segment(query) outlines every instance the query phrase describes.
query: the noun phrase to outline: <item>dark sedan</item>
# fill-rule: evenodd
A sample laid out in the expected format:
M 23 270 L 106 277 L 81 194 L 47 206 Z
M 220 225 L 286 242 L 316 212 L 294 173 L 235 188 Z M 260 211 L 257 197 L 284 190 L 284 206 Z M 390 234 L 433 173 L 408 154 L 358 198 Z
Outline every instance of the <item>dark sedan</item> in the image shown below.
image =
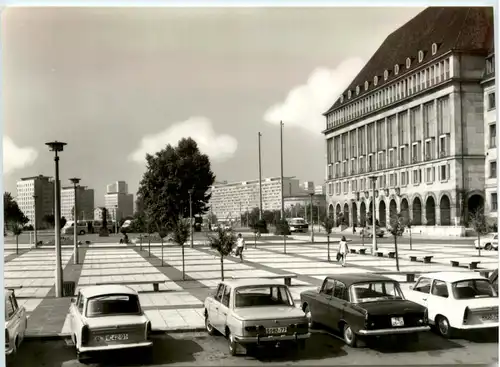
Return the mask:
M 398 282 L 390 278 L 374 274 L 340 274 L 325 278 L 322 287 L 314 291 L 306 291 L 301 293 L 301 302 L 302 308 L 308 317 L 311 327 L 318 324 L 341 331 L 345 341 L 349 346 L 356 347 L 359 337 L 371 337 L 402 334 L 414 334 L 427 331 L 431 328 L 427 325 L 427 308 L 405 299 Z

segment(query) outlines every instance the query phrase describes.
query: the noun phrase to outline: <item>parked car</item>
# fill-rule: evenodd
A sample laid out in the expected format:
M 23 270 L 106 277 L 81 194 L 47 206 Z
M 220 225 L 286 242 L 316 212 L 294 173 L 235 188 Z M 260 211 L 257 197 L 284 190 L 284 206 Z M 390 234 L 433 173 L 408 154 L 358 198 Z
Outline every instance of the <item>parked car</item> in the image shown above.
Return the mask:
M 498 269 L 497 269 L 489 276 L 489 280 L 492 285 L 495 289 L 498 295 Z
M 372 238 L 373 236 L 373 227 L 366 227 L 361 229 L 360 234 L 361 237 L 365 237 Z M 385 231 L 381 229 L 381 228 L 377 226 L 376 229 L 376 236 L 380 238 L 383 238 L 385 233 Z
M 151 323 L 142 310 L 137 292 L 129 287 L 121 285 L 101 285 L 81 288 L 78 293 L 77 297 L 73 298 L 69 313 L 70 319 L 71 338 L 76 348 L 78 361 L 85 360 L 91 354 L 98 352 L 134 348 L 145 349 L 144 358 L 150 359 L 152 351 L 152 342 L 150 338 L 151 330 Z
M 14 291 L 10 289 L 6 289 L 4 292 L 5 300 L 5 355 L 10 356 L 15 355 L 21 344 L 25 336 L 28 322 L 25 308 L 18 305 Z
M 303 311 L 295 306 L 292 296 L 288 287 L 278 281 L 262 279 L 242 279 L 240 280 L 227 280 L 219 283 L 214 294 L 206 298 L 204 311 L 206 330 L 212 336 L 218 331 L 227 337 L 230 355 L 235 355 L 240 352 L 242 345 L 250 353 L 253 348 L 263 345 L 279 345 L 283 343 L 297 343 L 301 348 L 305 347 L 305 340 L 310 337 L 307 319 Z
M 475 248 L 477 249 L 482 248 L 480 249 L 491 250 L 497 250 L 498 252 L 498 233 L 490 233 L 480 238 L 480 240 L 475 239 L 474 244 Z
M 455 330 L 465 330 L 498 327 L 498 306 L 499 302 L 498 295 L 489 280 L 473 272 L 437 272 L 427 274 L 420 277 L 407 293 L 407 298 L 423 306 L 427 307 L 429 324 L 436 326 L 438 332 L 445 337 L 450 337 Z
M 288 220 L 288 221 L 290 232 L 308 232 L 309 226 L 309 225 L 303 218 L 297 217 L 299 218 L 292 218 Z
M 381 275 L 357 273 L 355 274 L 341 274 L 327 277 L 320 288 L 316 290 L 309 290 L 301 293 L 301 305 L 308 318 L 311 328 L 318 324 L 341 331 L 346 344 L 355 348 L 358 344 L 358 339 L 381 336 L 404 334 L 411 334 L 417 340 L 418 333 L 431 330 L 427 323 L 427 312 L 425 307 L 405 299 L 398 282 L 390 278 Z

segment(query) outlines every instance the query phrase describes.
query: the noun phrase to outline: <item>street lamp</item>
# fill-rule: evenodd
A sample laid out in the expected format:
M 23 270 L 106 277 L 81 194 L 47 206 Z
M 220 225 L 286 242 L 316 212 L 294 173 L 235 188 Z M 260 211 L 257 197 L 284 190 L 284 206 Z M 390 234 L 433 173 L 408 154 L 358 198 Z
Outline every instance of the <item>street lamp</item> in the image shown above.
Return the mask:
M 117 214 L 118 205 L 115 205 L 114 207 L 115 211 L 114 215 L 115 227 L 114 225 L 115 229 L 115 234 L 119 233 L 118 232 L 117 223 L 118 223 Z
M 375 194 L 375 188 L 377 177 L 378 176 L 370 176 L 369 178 L 372 182 L 372 234 L 372 255 L 375 255 L 375 251 L 377 251 L 376 227 L 376 215 Z
M 311 213 L 310 212 L 311 224 L 311 239 L 310 237 L 311 242 L 314 242 L 314 231 L 313 214 L 313 197 L 314 193 L 310 193 L 309 195 L 310 195 Z
M 77 223 L 78 219 L 77 210 L 77 186 L 80 182 L 80 178 L 73 177 L 75 178 L 73 178 L 68 179 L 73 183 L 74 191 L 74 216 L 73 214 L 74 220 L 74 234 L 73 238 L 74 246 L 74 255 L 73 257 L 75 266 L 76 265 L 78 265 L 79 261 L 79 255 L 77 239 L 78 233 Z
M 192 248 L 194 247 L 193 232 L 192 213 L 192 195 L 194 191 L 193 189 L 189 189 L 188 191 L 189 195 L 189 201 L 190 219 L 190 247 Z
M 61 247 L 60 238 L 61 232 L 60 221 L 61 217 L 60 198 L 59 164 L 59 159 L 58 152 L 62 152 L 66 143 L 62 142 L 54 141 L 52 142 L 47 142 L 46 144 L 55 154 L 54 158 L 55 166 L 54 200 L 55 236 L 55 256 L 56 260 L 55 269 L 55 293 L 58 298 L 62 297 L 63 281 L 63 275 L 61 263 Z
M 36 208 L 36 200 L 38 196 L 36 195 L 31 196 L 33 197 L 34 213 L 33 221 L 34 233 L 34 241 L 35 247 L 36 247 L 38 243 L 37 236 L 37 222 L 36 213 L 37 215 Z

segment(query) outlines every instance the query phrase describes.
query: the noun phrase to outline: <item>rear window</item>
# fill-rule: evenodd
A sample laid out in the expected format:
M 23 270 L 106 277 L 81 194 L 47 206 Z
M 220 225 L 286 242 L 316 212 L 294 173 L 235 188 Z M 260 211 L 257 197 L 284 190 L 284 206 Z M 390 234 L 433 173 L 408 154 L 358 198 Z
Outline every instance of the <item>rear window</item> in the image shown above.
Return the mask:
M 455 299 L 468 299 L 481 298 L 496 297 L 497 293 L 488 280 L 476 279 L 474 280 L 467 280 L 456 282 L 452 284 L 452 289 Z
M 140 314 L 141 310 L 138 297 L 134 295 L 122 295 L 118 294 L 116 295 L 109 295 L 96 297 L 88 299 L 86 314 L 87 317 L 94 317 L 133 314 Z

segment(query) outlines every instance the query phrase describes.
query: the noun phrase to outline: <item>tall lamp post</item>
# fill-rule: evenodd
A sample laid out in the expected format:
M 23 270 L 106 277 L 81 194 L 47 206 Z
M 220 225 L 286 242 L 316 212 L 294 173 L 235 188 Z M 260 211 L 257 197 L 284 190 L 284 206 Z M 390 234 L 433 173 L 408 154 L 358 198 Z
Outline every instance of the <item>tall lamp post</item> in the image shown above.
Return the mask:
M 115 221 L 115 234 L 119 233 L 118 232 L 118 226 L 117 228 L 118 220 L 117 215 L 118 205 L 115 205 L 114 210 L 115 208 L 115 213 L 114 217 Z
M 282 121 L 280 121 L 280 146 L 281 166 L 281 178 L 280 176 L 281 182 L 281 208 L 280 206 L 281 212 L 280 211 L 281 218 L 279 218 L 283 221 L 285 220 L 284 207 L 284 192 L 283 171 L 283 129 L 284 125 Z
M 189 201 L 190 219 L 190 247 L 192 248 L 194 247 L 193 230 L 192 211 L 192 195 L 194 191 L 193 189 L 189 189 L 188 191 L 189 195 Z
M 375 199 L 376 201 L 375 194 L 375 188 L 377 177 L 378 176 L 370 176 L 369 178 L 372 182 L 372 255 L 376 256 L 375 255 L 375 251 L 377 251 L 376 226 L 376 210 Z
M 38 243 L 37 236 L 37 219 L 36 200 L 38 196 L 37 195 L 33 195 L 34 215 L 33 219 L 34 235 L 34 241 L 35 247 L 36 247 Z
M 77 239 L 78 234 L 77 221 L 78 223 L 77 198 L 77 188 L 80 181 L 80 178 L 73 177 L 75 178 L 73 178 L 68 179 L 73 183 L 74 191 L 74 234 L 73 238 L 74 246 L 74 253 L 73 260 L 74 258 L 74 263 L 76 266 L 79 262 L 79 255 Z
M 311 235 L 310 239 L 313 244 L 314 240 L 314 231 L 313 214 L 313 197 L 314 193 L 310 193 L 309 195 L 310 195 L 311 213 L 310 212 L 311 228 Z
M 263 206 L 262 201 L 263 201 L 262 196 L 262 179 L 261 158 L 261 139 L 262 135 L 261 132 L 258 132 L 258 153 L 259 173 L 259 220 L 262 219 Z
M 61 245 L 60 240 L 61 230 L 60 221 L 61 217 L 60 198 L 59 162 L 58 152 L 62 152 L 66 143 L 56 141 L 45 143 L 55 154 L 54 158 L 55 166 L 54 198 L 54 211 L 55 227 L 54 231 L 55 237 L 55 256 L 56 260 L 55 269 L 55 291 L 56 297 L 61 298 L 63 294 L 62 292 L 63 288 L 63 275 L 61 263 Z

